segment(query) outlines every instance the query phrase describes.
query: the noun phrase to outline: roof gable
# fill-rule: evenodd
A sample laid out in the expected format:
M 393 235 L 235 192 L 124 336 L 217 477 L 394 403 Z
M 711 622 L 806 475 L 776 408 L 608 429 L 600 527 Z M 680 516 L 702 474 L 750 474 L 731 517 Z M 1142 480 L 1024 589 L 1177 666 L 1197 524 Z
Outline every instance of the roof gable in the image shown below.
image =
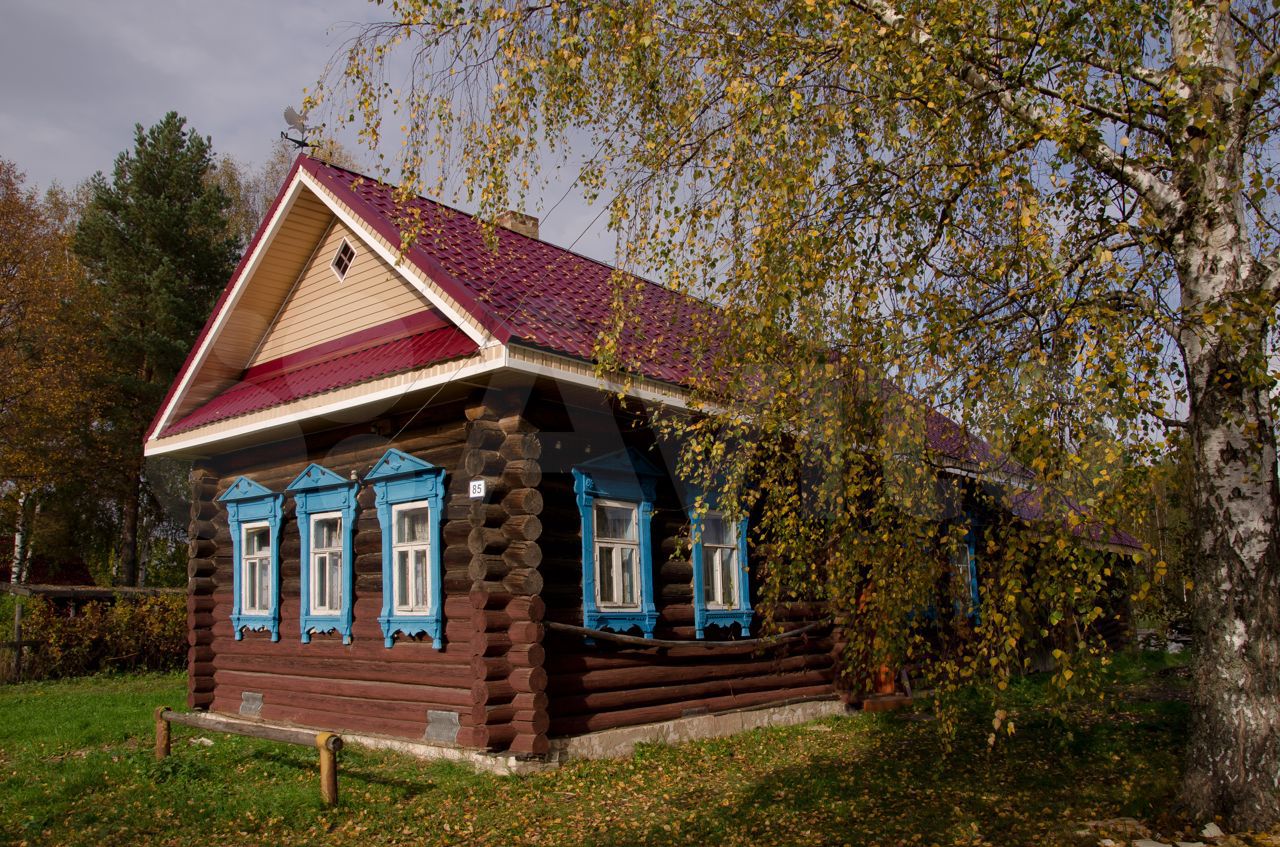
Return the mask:
M 349 227 L 335 218 L 315 248 L 261 340 L 248 365 L 252 367 L 431 308 L 431 304 Z M 341 277 L 332 269 L 335 256 L 344 243 L 354 251 L 354 259 Z
M 408 365 L 422 366 L 429 347 L 446 359 L 471 352 L 490 339 L 473 316 L 408 262 L 399 262 L 396 253 L 311 175 L 322 163 L 300 156 L 201 332 L 145 435 L 147 441 L 174 434 L 174 425 L 182 421 L 185 430 L 209 422 L 198 415 L 212 399 L 241 388 L 236 414 L 243 413 L 246 370 L 286 357 L 316 344 L 364 331 L 368 324 L 404 314 L 411 320 L 419 311 L 432 309 L 456 325 L 459 332 L 418 345 Z M 380 295 L 351 300 L 349 290 L 336 297 L 304 283 L 330 272 L 323 248 L 334 232 L 358 240 L 356 273 L 364 272 Z M 368 378 L 396 372 L 383 364 L 364 376 Z M 251 406 L 263 409 L 272 399 L 262 394 Z M 337 384 L 330 378 L 320 390 L 330 390 Z M 301 395 L 289 390 L 280 402 Z M 339 320 L 316 319 L 326 312 Z

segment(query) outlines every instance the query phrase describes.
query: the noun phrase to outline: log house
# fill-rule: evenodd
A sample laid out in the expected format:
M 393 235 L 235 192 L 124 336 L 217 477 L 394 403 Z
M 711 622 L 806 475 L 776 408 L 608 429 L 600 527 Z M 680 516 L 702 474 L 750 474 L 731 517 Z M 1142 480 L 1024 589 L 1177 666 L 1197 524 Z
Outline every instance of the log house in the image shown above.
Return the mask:
M 758 635 L 746 528 L 710 514 L 697 548 L 689 551 L 689 505 L 654 434 L 612 398 L 620 387 L 601 383 L 591 364 L 595 342 L 608 324 L 613 269 L 537 239 L 533 219 L 497 231 L 495 252 L 472 217 L 421 198 L 399 209 L 390 186 L 302 155 L 218 302 L 145 438 L 146 453 L 192 459 L 188 607 L 188 706 L 243 718 L 522 757 L 546 757 L 556 739 L 745 709 L 835 700 L 835 639 L 821 627 L 762 650 L 732 640 Z M 681 383 L 699 354 L 682 332 L 703 305 L 644 281 L 635 307 L 671 332 L 625 390 L 641 404 L 681 403 Z M 559 629 L 559 623 L 688 644 L 672 647 L 621 645 Z M 944 449 L 969 437 L 940 415 L 931 436 Z M 799 626 L 821 617 L 820 610 L 799 606 L 776 615 Z M 416 242 L 401 253 L 401 223 L 419 226 Z

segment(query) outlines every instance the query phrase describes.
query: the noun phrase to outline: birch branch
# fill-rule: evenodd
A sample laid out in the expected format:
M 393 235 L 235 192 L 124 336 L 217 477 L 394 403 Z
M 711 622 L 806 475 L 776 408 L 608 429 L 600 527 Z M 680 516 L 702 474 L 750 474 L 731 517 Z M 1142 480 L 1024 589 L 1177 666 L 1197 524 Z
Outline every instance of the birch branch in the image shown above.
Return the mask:
M 1078 142 L 1067 142 L 1087 164 L 1135 191 L 1164 219 L 1171 220 L 1179 216 L 1185 207 L 1182 199 L 1173 188 L 1150 171 L 1123 157 L 1099 139 L 1086 139 Z M 957 77 L 978 94 L 992 95 L 1001 109 L 1013 119 L 1050 137 L 1060 137 L 1044 109 L 1032 102 L 1014 96 L 1010 89 L 994 79 L 971 59 L 965 59 Z M 901 28 L 907 19 L 882 0 L 856 0 L 853 6 L 871 15 L 884 26 L 895 29 Z M 911 26 L 907 34 L 918 47 L 926 48 L 933 43 L 932 35 L 918 26 Z

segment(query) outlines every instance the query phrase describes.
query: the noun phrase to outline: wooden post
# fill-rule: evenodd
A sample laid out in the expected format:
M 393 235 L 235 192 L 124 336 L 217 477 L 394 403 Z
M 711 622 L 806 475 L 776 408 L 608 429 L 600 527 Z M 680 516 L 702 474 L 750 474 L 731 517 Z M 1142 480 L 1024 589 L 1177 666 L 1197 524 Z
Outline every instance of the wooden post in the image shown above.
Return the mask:
M 156 760 L 162 760 L 170 754 L 171 746 L 170 725 L 166 717 L 167 707 L 161 706 L 155 710 L 155 745 L 154 752 Z
M 322 797 L 326 805 L 337 805 L 337 753 L 345 746 L 342 737 L 332 732 L 313 733 L 307 730 L 259 725 L 247 722 L 228 720 L 204 713 L 178 713 L 161 706 L 155 710 L 156 735 L 155 755 L 158 760 L 169 756 L 171 723 L 179 723 L 197 728 L 305 746 L 313 743 L 319 754 L 320 785 Z
M 329 732 L 320 732 L 315 735 L 315 744 L 319 754 L 320 785 L 322 798 L 326 805 L 333 806 L 337 804 L 338 798 L 337 769 L 336 751 L 341 748 L 341 738 Z

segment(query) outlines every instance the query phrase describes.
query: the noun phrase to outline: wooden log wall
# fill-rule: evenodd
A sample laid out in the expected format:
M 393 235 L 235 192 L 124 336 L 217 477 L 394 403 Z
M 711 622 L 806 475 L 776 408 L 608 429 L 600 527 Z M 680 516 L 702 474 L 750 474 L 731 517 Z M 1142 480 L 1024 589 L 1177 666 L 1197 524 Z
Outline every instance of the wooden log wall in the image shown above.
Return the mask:
M 459 574 L 458 585 L 467 584 L 473 615 L 471 667 L 473 678 L 471 710 L 462 716 L 461 744 L 492 749 L 507 749 L 520 755 L 539 756 L 549 750 L 542 619 L 546 608 L 542 599 L 541 498 L 540 439 L 519 411 L 520 398 L 494 391 L 465 411 L 468 420 L 462 489 L 474 478 L 484 479 L 488 493 L 483 501 L 463 501 L 466 491 L 452 499 L 446 557 L 458 566 L 466 564 L 465 581 Z
M 829 634 L 825 633 L 761 651 L 748 647 L 711 652 L 701 649 L 628 649 L 600 641 L 588 646 L 582 637 L 549 632 L 545 642 L 550 735 L 555 737 L 678 718 L 688 715 L 779 703 L 833 694 L 834 645 Z M 529 404 L 531 419 L 540 427 L 544 453 L 541 567 L 547 621 L 582 624 L 581 522 L 574 495 L 571 467 L 630 444 L 643 451 L 658 468 L 667 464 L 647 426 L 630 413 L 616 411 L 601 403 L 594 408 L 571 408 L 545 386 Z M 655 602 L 660 615 L 654 637 L 687 640 L 695 638 L 688 518 L 675 486 L 668 479 L 660 486 L 652 524 L 655 577 Z M 788 629 L 822 617 L 823 611 L 812 606 L 794 605 L 776 611 L 776 620 Z M 726 639 L 730 634 L 713 627 L 707 637 Z M 750 634 L 760 635 L 758 622 Z
M 543 620 L 582 623 L 581 528 L 569 469 L 631 443 L 663 466 L 649 429 L 611 409 L 599 393 L 597 408 L 572 407 L 544 385 L 530 395 L 493 390 L 428 410 L 390 442 L 385 433 L 399 432 L 405 421 L 391 419 L 225 455 L 192 473 L 189 618 L 189 704 L 232 714 L 261 697 L 260 717 L 338 730 L 452 741 L 457 745 L 534 756 L 547 752 L 551 737 L 832 694 L 834 642 L 825 634 L 765 650 L 633 649 L 545 631 Z M 447 469 L 447 494 L 442 526 L 445 647 L 437 652 L 427 639 L 397 637 L 394 647 L 385 649 L 377 618 L 381 610 L 381 535 L 371 487 L 361 487 L 354 553 L 356 572 L 353 643 L 345 646 L 336 634 L 314 635 L 309 645 L 299 642 L 300 546 L 292 497 L 286 497 L 281 550 L 281 641 L 273 644 L 265 632 L 250 632 L 237 642 L 230 624 L 232 567 L 227 513 L 214 498 L 241 474 L 279 492 L 312 460 L 344 476 L 364 475 L 390 445 Z M 662 484 L 652 525 L 659 638 L 694 639 L 687 517 L 674 484 Z M 822 610 L 798 606 L 778 611 L 784 626 L 813 620 Z M 468 483 L 483 477 L 489 490 L 483 500 L 469 499 Z M 429 725 L 430 713 L 456 715 L 456 728 Z
M 259 717 L 331 729 L 471 744 L 460 729 L 474 711 L 473 658 L 476 612 L 471 602 L 470 553 L 459 562 L 455 544 L 458 504 L 466 509 L 466 476 L 461 472 L 469 432 L 460 403 L 428 411 L 392 443 L 365 426 L 327 432 L 220 457 L 212 468 L 193 473 L 190 609 L 190 704 L 232 714 L 240 713 L 247 692 L 250 702 L 261 698 Z M 361 486 L 354 547 L 355 585 L 352 644 L 344 645 L 337 633 L 315 634 L 308 645 L 300 641 L 300 544 L 292 497 L 286 497 L 281 534 L 281 603 L 280 642 L 272 643 L 268 632 L 246 632 L 238 642 L 232 630 L 232 550 L 226 510 L 213 499 L 242 474 L 279 493 L 313 460 L 343 476 L 364 475 L 391 445 L 447 470 L 443 611 L 445 619 L 444 648 L 436 651 L 429 638 L 397 636 L 394 646 L 386 649 L 378 619 L 382 606 L 381 535 L 372 486 Z M 401 422 L 393 421 L 381 430 L 395 433 Z
M 214 522 L 218 509 L 214 499 L 218 491 L 218 478 L 207 468 L 196 465 L 189 476 L 191 498 L 188 555 L 188 590 L 187 601 L 188 623 L 188 709 L 207 709 L 213 701 L 214 677 L 211 671 L 214 653 L 211 625 L 215 611 L 214 589 L 216 585 L 216 530 Z

